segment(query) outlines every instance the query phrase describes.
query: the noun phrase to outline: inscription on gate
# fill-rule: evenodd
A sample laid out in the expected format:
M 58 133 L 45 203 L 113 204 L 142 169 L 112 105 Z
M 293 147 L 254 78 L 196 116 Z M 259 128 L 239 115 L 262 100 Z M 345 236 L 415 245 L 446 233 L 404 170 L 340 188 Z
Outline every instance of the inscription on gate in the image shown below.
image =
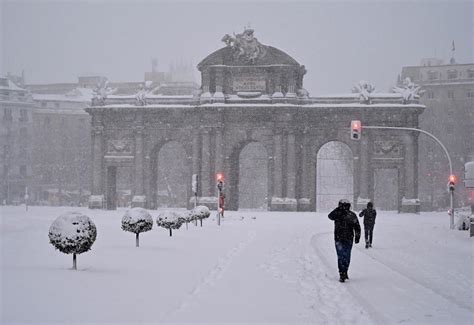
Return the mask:
M 233 91 L 266 91 L 266 81 L 264 75 L 255 75 L 246 74 L 239 76 L 233 76 Z

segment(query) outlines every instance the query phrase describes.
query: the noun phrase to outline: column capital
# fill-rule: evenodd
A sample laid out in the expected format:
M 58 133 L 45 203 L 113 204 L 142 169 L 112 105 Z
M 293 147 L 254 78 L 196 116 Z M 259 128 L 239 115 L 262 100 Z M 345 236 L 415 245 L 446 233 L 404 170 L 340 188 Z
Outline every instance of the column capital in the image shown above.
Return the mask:
M 101 125 L 94 125 L 93 127 L 92 125 L 92 130 L 94 135 L 101 135 L 103 133 L 104 129 L 105 128 Z
M 136 134 L 143 134 L 145 127 L 142 125 L 136 125 L 134 126 L 133 127 L 133 132 Z

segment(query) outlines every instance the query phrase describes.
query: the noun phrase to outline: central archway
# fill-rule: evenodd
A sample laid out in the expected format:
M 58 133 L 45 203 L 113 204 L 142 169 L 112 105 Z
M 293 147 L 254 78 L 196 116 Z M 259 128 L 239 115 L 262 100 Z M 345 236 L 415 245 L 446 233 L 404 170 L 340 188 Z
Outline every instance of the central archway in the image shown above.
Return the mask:
M 268 206 L 268 156 L 264 145 L 258 142 L 250 142 L 243 146 L 238 155 L 238 173 L 236 179 L 238 183 L 237 188 L 237 205 L 238 209 L 258 209 L 267 210 Z
M 353 202 L 353 155 L 351 149 L 344 143 L 337 141 L 332 141 L 323 145 L 319 150 L 317 155 L 316 178 L 317 176 L 316 201 L 316 207 L 317 211 L 327 211 L 335 208 L 340 199 L 346 199 Z
M 156 190 L 155 202 L 157 207 L 162 207 L 185 208 L 187 205 L 188 192 L 187 181 L 190 177 L 190 174 L 186 159 L 186 153 L 182 145 L 175 141 L 170 141 L 163 145 L 156 154 L 154 165 L 156 169 L 152 178 L 152 185 Z

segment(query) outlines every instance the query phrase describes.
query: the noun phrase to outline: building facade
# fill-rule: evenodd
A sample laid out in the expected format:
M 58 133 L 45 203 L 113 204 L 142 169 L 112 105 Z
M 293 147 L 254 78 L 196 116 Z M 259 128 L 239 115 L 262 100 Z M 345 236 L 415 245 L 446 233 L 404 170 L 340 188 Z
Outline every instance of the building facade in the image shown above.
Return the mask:
M 382 94 L 373 92 L 374 87 L 364 82 L 359 83 L 349 95 L 310 97 L 302 84 L 306 69 L 284 51 L 259 43 L 250 28 L 241 34 L 224 36 L 225 47 L 211 54 L 197 65 L 201 75 L 201 90 L 192 96 L 157 96 L 144 92 L 137 96 L 96 96 L 87 112 L 92 116 L 92 192 L 94 200 L 103 199 L 110 210 L 117 206 L 117 173 L 125 167 L 133 172 L 132 195 L 136 203 L 151 208 L 157 208 L 158 176 L 165 168 L 160 162 L 160 157 L 176 157 L 162 154 L 171 142 L 181 151 L 182 175 L 186 202 L 190 205 L 193 199 L 191 191 L 191 175 L 198 175 L 198 203 L 212 205 L 216 203 L 215 174 L 222 171 L 226 177 L 226 208 L 239 209 L 240 163 L 242 153 L 249 144 L 258 144 L 264 153 L 267 206 L 268 210 L 311 211 L 317 210 L 319 152 L 327 144 L 335 141 L 341 143 L 350 153 L 353 172 L 347 181 L 352 185 L 351 200 L 359 208 L 377 196 L 377 189 L 383 182 L 380 171 L 389 171 L 394 175 L 396 210 L 409 212 L 418 211 L 418 133 L 389 130 L 364 130 L 364 135 L 358 142 L 350 139 L 351 120 L 359 120 L 365 125 L 418 127 L 418 117 L 425 107 L 419 103 L 415 90 L 408 96 L 400 93 Z
M 32 184 L 32 202 L 44 205 L 85 205 L 90 194 L 88 186 L 90 179 L 90 167 L 88 162 L 91 158 L 90 143 L 90 116 L 85 112 L 85 108 L 90 105 L 92 94 L 92 89 L 86 88 L 76 88 L 64 94 L 33 94 L 35 105 L 33 116 L 34 143 L 33 156 L 33 166 L 34 176 Z
M 0 169 L 0 202 L 4 204 L 19 204 L 25 202 L 32 180 L 32 162 L 33 116 L 34 102 L 29 92 L 25 89 L 21 88 L 16 85 L 5 76 L 0 79 L 0 113 L 2 114 L 0 122 L 0 148 L 1 152 Z
M 444 64 L 440 59 L 424 59 L 419 66 L 413 66 L 403 67 L 399 84 L 401 84 L 405 78 L 409 78 L 423 88 L 425 92 L 420 100 L 427 108 L 420 117 L 420 128 L 434 134 L 447 148 L 452 160 L 454 173 L 458 179 L 455 195 L 455 206 L 462 206 L 474 202 L 474 193 L 470 190 L 465 188 L 462 181 L 464 172 L 464 164 L 474 159 L 474 63 L 466 64 L 457 64 L 453 58 L 449 64 Z M 443 209 L 449 205 L 447 187 L 449 172 L 447 160 L 443 151 L 433 140 L 420 135 L 419 155 L 420 159 L 419 172 L 421 176 L 419 185 L 420 197 L 426 209 Z

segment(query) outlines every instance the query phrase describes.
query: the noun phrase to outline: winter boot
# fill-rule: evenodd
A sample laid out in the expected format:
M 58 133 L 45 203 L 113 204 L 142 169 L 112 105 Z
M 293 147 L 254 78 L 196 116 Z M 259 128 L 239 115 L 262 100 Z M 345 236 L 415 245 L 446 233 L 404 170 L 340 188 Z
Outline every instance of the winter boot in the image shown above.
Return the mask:
M 370 243 L 369 242 L 369 247 L 372 248 L 372 244 Z
M 345 272 L 343 274 L 346 280 L 349 280 L 348 274 L 349 273 Z
M 367 242 L 365 246 L 366 249 L 370 248 L 369 247 L 369 243 Z
M 340 272 L 340 275 L 339 282 L 344 283 L 346 278 L 345 277 L 343 272 Z

